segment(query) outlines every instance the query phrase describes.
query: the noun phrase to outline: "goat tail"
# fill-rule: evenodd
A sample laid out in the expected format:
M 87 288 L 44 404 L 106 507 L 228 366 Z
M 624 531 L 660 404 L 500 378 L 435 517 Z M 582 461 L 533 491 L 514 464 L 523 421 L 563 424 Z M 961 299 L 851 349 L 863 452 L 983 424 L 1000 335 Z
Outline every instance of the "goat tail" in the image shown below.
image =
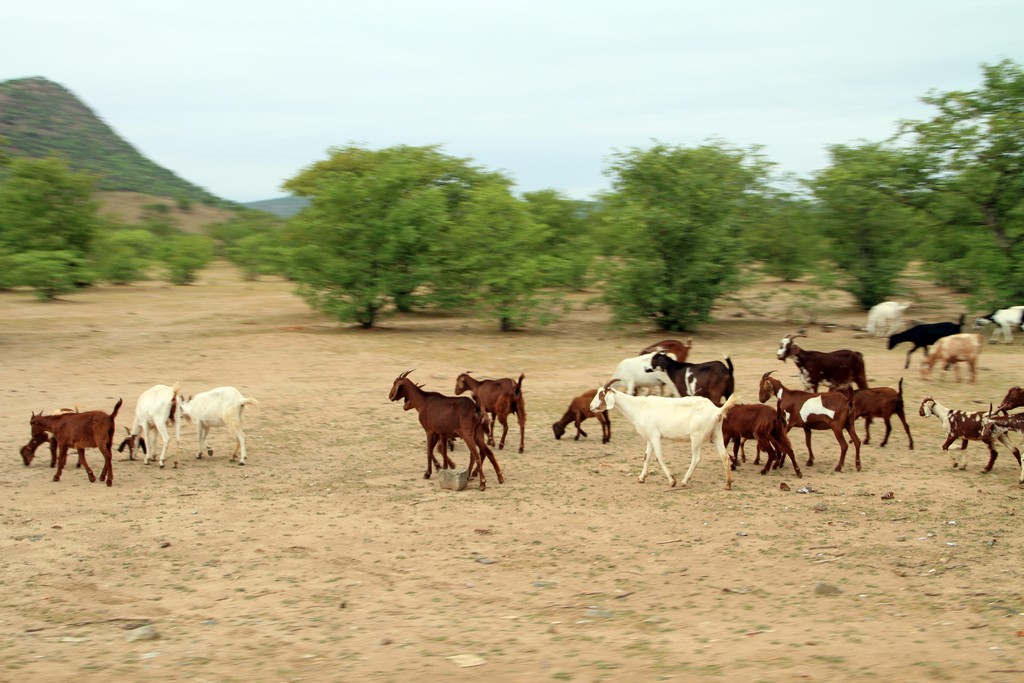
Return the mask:
M 521 373 L 516 383 L 515 390 L 515 394 L 518 398 L 522 393 L 522 383 L 525 377 L 525 373 Z
M 256 408 L 260 408 L 260 403 L 257 399 L 249 397 L 243 397 L 241 402 L 241 406 L 245 406 L 250 405 Z
M 719 410 L 716 420 L 719 422 L 723 422 L 727 414 L 738 401 L 738 394 L 732 393 Z
M 729 374 L 732 375 L 734 374 L 734 366 L 728 354 L 724 356 L 725 363 L 729 371 Z
M 117 415 L 119 410 L 123 403 L 123 399 L 119 397 L 119 398 L 113 409 L 112 413 L 109 415 L 112 421 Z

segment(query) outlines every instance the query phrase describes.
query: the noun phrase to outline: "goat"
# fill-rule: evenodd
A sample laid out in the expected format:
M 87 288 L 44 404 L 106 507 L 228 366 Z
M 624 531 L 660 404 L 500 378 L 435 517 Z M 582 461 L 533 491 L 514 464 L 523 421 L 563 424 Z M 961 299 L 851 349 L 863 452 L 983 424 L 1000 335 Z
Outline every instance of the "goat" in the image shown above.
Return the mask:
M 943 365 L 943 370 L 947 370 L 953 365 L 956 380 L 960 382 L 959 362 L 966 362 L 970 371 L 970 383 L 974 383 L 976 378 L 976 365 L 983 346 L 983 338 L 980 334 L 972 333 L 960 333 L 941 338 L 934 345 L 931 352 L 926 358 L 921 369 L 921 378 L 927 378 L 935 364 L 941 361 Z
M 623 359 L 616 367 L 612 375 L 624 385 L 626 394 L 637 395 L 637 389 L 646 388 L 650 394 L 656 388 L 661 395 L 664 387 L 668 387 L 670 396 L 678 397 L 679 395 L 674 385 L 666 373 L 660 370 L 651 371 L 650 362 L 656 352 L 652 352 L 638 356 Z
M 753 464 L 759 464 L 761 451 L 766 451 L 766 462 L 760 473 L 764 476 L 773 466 L 778 467 L 784 464 L 787 454 L 792 462 L 797 477 L 802 477 L 792 446 L 777 410 L 763 404 L 736 404 L 723 421 L 723 439 L 727 446 L 732 442 L 733 448 L 732 462 L 735 469 L 742 447 L 742 442 L 747 439 L 755 439 L 757 446 L 757 456 Z
M 50 415 L 32 415 L 30 419 L 31 439 L 20 451 L 25 465 L 30 465 L 36 449 L 52 435 L 58 449 L 57 468 L 52 481 L 59 481 L 66 462 L 69 447 L 78 450 L 79 465 L 84 467 L 91 483 L 96 481 L 96 476 L 84 457 L 84 448 L 97 448 L 104 457 L 105 462 L 99 478 L 109 487 L 113 482 L 112 453 L 111 445 L 115 429 L 115 420 L 123 400 L 119 398 L 110 414 L 100 411 L 91 411 Z
M 778 359 L 784 362 L 788 358 L 792 357 L 807 392 L 817 392 L 819 384 L 824 384 L 833 389 L 856 384 L 858 389 L 867 388 L 866 374 L 863 356 L 860 352 L 844 349 L 827 352 L 804 350 L 794 343 L 794 339 L 807 336 L 801 333 L 795 333 L 782 338 L 777 354 Z
M 662 371 L 666 373 L 681 396 L 698 396 L 707 398 L 717 405 L 722 405 L 723 400 L 730 397 L 734 390 L 734 367 L 730 358 L 725 355 L 725 363 L 716 360 L 702 363 L 691 363 L 675 361 L 667 355 L 659 352 L 651 358 L 649 372 Z
M 861 443 L 867 445 L 870 441 L 870 425 L 873 418 L 879 418 L 883 420 L 885 425 L 885 435 L 879 446 L 884 448 L 892 431 L 890 419 L 893 415 L 897 416 L 900 420 L 908 437 L 908 449 L 914 449 L 913 440 L 905 415 L 905 409 L 902 391 L 903 378 L 899 378 L 898 391 L 888 387 L 879 387 L 857 390 L 852 392 L 852 398 L 854 414 L 854 419 L 865 418 L 865 437 Z
M 1024 431 L 1024 412 L 1008 416 L 997 416 L 992 413 L 990 405 L 990 411 L 984 419 L 983 436 L 991 443 L 992 438 L 1006 438 L 1007 433 L 1011 431 L 1019 433 Z M 1024 467 L 1018 450 L 1014 448 L 1013 453 L 1021 467 L 1018 483 L 1024 486 Z
M 692 347 L 692 338 L 688 338 L 685 343 L 672 339 L 663 340 L 647 347 L 640 351 L 640 356 L 652 353 L 662 352 L 680 362 L 685 362 Z
M 910 342 L 913 346 L 906 356 L 904 369 L 909 368 L 911 353 L 922 347 L 926 356 L 929 351 L 929 347 L 941 338 L 955 334 L 960 333 L 966 317 L 962 313 L 958 323 L 947 322 L 918 324 L 905 331 L 890 335 L 888 341 L 887 347 L 890 351 L 897 345 L 904 342 Z
M 909 304 L 892 301 L 886 301 L 875 305 L 870 310 L 867 318 L 866 331 L 868 335 L 877 336 L 889 336 L 896 332 L 903 323 L 903 312 L 908 308 Z
M 992 322 L 995 326 L 991 336 L 990 341 L 994 342 L 997 334 L 1001 334 L 1005 343 L 1012 343 L 1012 337 L 1011 326 L 1021 326 L 1024 330 L 1024 306 L 1013 306 L 1008 308 L 998 310 L 988 315 L 977 318 L 974 322 L 974 328 L 981 328 Z
M 993 442 L 998 441 L 1010 449 L 1019 463 L 1021 454 L 1010 442 L 1005 433 L 985 433 L 985 423 L 987 415 L 985 411 L 970 412 L 946 408 L 929 396 L 922 400 L 919 410 L 920 417 L 935 416 L 946 430 L 946 438 L 942 445 L 942 450 L 948 451 L 951 444 L 958 440 L 961 441 L 960 450 L 965 451 L 968 441 L 980 441 L 988 447 L 990 458 L 982 472 L 990 472 L 998 455 Z M 964 470 L 967 464 L 967 457 L 965 452 L 962 462 L 954 455 L 950 454 L 951 466 Z
M 712 444 L 722 460 L 726 477 L 726 490 L 731 489 L 732 479 L 729 457 L 725 448 L 722 431 L 722 422 L 737 400 L 734 393 L 720 409 L 705 397 L 686 397 L 678 398 L 647 396 L 638 397 L 610 388 L 618 379 L 614 378 L 597 390 L 589 408 L 595 412 L 617 408 L 633 425 L 637 432 L 647 440 L 645 459 L 638 481 L 642 483 L 646 480 L 653 453 L 673 488 L 677 482 L 664 462 L 661 438 L 689 438 L 691 442 L 691 463 L 682 481 L 683 487 L 688 483 L 700 458 L 701 446 L 706 443 Z
M 805 439 L 809 455 L 807 466 L 813 466 L 814 457 L 811 445 L 811 430 L 831 429 L 840 447 L 840 456 L 835 471 L 841 472 L 849 446 L 841 433 L 845 430 L 848 434 L 855 447 L 855 465 L 857 470 L 861 471 L 860 440 L 855 431 L 852 401 L 848 394 L 840 392 L 815 393 L 788 389 L 777 378 L 771 377 L 772 371 L 762 374 L 759 386 L 759 400 L 764 404 L 773 394 L 778 400 L 777 409 L 785 420 L 787 432 L 794 427 L 801 427 L 805 433 Z
M 471 377 L 467 371 L 457 377 L 455 388 L 456 396 L 470 390 L 483 412 L 491 414 L 492 418 L 501 424 L 503 431 L 497 448 L 503 450 L 508 430 L 508 414 L 516 414 L 520 429 L 520 443 L 518 452 L 523 454 L 524 448 L 525 422 L 527 418 L 524 398 L 522 391 L 522 383 L 525 376 L 522 372 L 516 382 L 509 378 L 477 380 Z M 488 436 L 488 444 L 494 446 L 493 430 Z
M 127 436 L 118 447 L 118 452 L 123 452 L 126 446 L 129 451 L 129 460 L 134 460 L 136 448 L 140 448 L 145 455 L 144 464 L 148 465 L 151 460 L 147 445 L 153 443 L 151 435 L 154 428 L 163 441 L 158 460 L 159 467 L 164 468 L 169 439 L 167 423 L 174 423 L 177 445 L 173 467 L 177 468 L 179 463 L 178 453 L 180 449 L 180 423 L 176 414 L 178 395 L 180 391 L 180 385 L 176 383 L 173 387 L 162 384 L 155 385 L 141 393 L 136 404 L 134 421 L 131 430 L 126 428 Z
M 1024 389 L 1019 386 L 1014 386 L 1009 389 L 1006 395 L 995 412 L 1001 413 L 1005 416 L 1011 410 L 1024 406 Z
M 565 413 L 560 420 L 553 423 L 553 430 L 556 440 L 560 440 L 565 431 L 566 426 L 571 422 L 575 424 L 576 430 L 575 440 L 579 440 L 580 436 L 587 437 L 586 433 L 581 427 L 581 423 L 588 418 L 596 418 L 602 427 L 602 443 L 609 443 L 611 436 L 611 422 L 607 411 L 593 412 L 590 408 L 590 404 L 596 393 L 597 389 L 591 389 L 574 398 Z
M 204 450 L 212 457 L 213 451 L 206 443 L 211 428 L 217 426 L 225 426 L 237 442 L 230 460 L 234 461 L 238 456 L 238 465 L 245 465 L 246 459 L 245 435 L 243 429 L 243 414 L 245 406 L 250 405 L 259 408 L 259 403 L 256 399 L 244 397 L 235 387 L 225 386 L 200 393 L 180 401 L 178 407 L 179 415 L 195 423 L 197 431 L 198 443 L 197 459 L 202 459 Z
M 489 459 L 498 479 L 499 484 L 504 482 L 504 477 L 493 453 L 488 446 L 484 427 L 485 413 L 476 401 L 467 397 L 443 395 L 437 392 L 425 391 L 407 377 L 413 370 L 403 371 L 394 381 L 388 397 L 392 402 L 403 400 L 403 410 L 415 409 L 427 439 L 427 469 L 423 476 L 427 480 L 431 475 L 431 466 L 437 464 L 432 453 L 435 445 L 440 443 L 445 466 L 451 462 L 447 455 L 447 440 L 456 435 L 462 438 L 470 451 L 469 474 L 474 474 L 474 466 L 479 476 L 479 489 L 485 491 L 486 483 L 482 465 L 484 456 Z

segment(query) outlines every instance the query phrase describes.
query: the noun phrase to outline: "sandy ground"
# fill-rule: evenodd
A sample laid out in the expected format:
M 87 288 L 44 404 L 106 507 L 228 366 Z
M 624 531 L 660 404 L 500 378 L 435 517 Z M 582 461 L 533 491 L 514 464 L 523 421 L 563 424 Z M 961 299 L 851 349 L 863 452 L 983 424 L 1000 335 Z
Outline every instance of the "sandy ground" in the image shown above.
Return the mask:
M 1 292 L 0 450 L 8 454 L 0 471 L 0 681 L 642 680 L 810 681 L 1020 681 L 1024 667 L 1020 469 L 1007 452 L 983 475 L 984 448 L 972 443 L 966 471 L 950 469 L 938 422 L 917 417 L 921 397 L 931 394 L 948 406 L 981 409 L 1024 378 L 1024 344 L 986 345 L 977 385 L 903 369 L 903 355 L 848 328 L 865 318 L 840 296 L 825 296 L 812 307 L 815 320 L 841 325 L 831 334 L 811 325 L 806 348 L 862 350 L 872 384 L 894 386 L 902 375 L 915 450 L 897 425 L 888 447 L 864 446 L 862 471 L 833 472 L 839 449 L 824 433 L 815 436 L 817 461 L 799 481 L 789 469 L 761 477 L 750 463 L 737 470 L 733 490 L 725 491 L 721 463 L 708 451 L 689 486 L 671 489 L 659 471 L 637 484 L 643 441 L 616 413 L 611 444 L 602 445 L 592 420 L 589 439 L 555 441 L 550 428 L 574 395 L 603 383 L 618 361 L 665 335 L 649 330 L 611 328 L 602 308 L 582 305 L 549 330 L 502 335 L 478 320 L 435 316 L 395 317 L 371 332 L 344 328 L 311 312 L 284 281 L 245 282 L 223 263 L 205 272 L 197 286 L 100 287 L 45 305 L 23 292 Z M 115 456 L 113 488 L 91 482 L 73 467 L 55 484 L 45 451 L 27 468 L 16 452 L 27 439 L 30 412 L 72 406 L 108 410 L 123 396 L 118 429 L 131 425 L 137 395 L 152 384 L 177 382 L 190 394 L 227 383 L 260 400 L 261 408 L 247 412 L 248 465 L 231 464 L 226 433 L 213 431 L 214 458 L 194 459 L 195 432 L 184 429 L 180 468 L 160 468 Z M 507 482 L 455 493 L 423 479 L 425 438 L 413 414 L 386 400 L 393 378 L 409 368 L 426 388 L 451 393 L 459 371 L 510 377 L 524 371 L 528 416 L 525 453 L 497 451 Z M 771 368 L 790 386 L 798 386 L 794 368 L 775 359 L 779 337 L 798 326 L 785 318 L 789 304 L 767 284 L 722 307 L 694 339 L 693 360 L 733 357 L 741 398 L 756 402 L 756 379 Z M 919 289 L 914 317 L 943 321 L 962 310 L 953 297 Z M 687 443 L 668 442 L 668 464 L 680 480 L 689 461 Z M 152 626 L 156 640 L 128 641 L 143 624 Z M 806 456 L 800 433 L 794 433 L 798 455 Z

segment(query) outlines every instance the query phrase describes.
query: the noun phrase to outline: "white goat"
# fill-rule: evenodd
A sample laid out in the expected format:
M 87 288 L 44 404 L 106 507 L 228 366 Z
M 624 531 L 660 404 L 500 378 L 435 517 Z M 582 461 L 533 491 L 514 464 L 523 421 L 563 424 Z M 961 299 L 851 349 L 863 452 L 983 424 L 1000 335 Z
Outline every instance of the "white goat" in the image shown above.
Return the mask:
M 737 400 L 737 394 L 732 394 L 721 408 L 705 397 L 690 397 L 674 398 L 649 396 L 637 397 L 609 388 L 617 381 L 617 377 L 598 389 L 590 405 L 591 410 L 595 412 L 617 408 L 633 425 L 638 433 L 647 439 L 645 460 L 638 481 L 643 484 L 647 476 L 653 453 L 673 488 L 677 482 L 664 462 L 661 438 L 689 438 L 691 442 L 691 462 L 682 483 L 685 487 L 700 460 L 701 447 L 706 443 L 713 444 L 722 461 L 726 477 L 726 489 L 731 489 L 732 479 L 730 461 L 723 439 L 722 424 L 725 417 Z
M 866 330 L 869 335 L 887 337 L 898 332 L 903 323 L 903 312 L 908 308 L 909 304 L 893 301 L 886 301 L 873 306 L 868 313 Z
M 246 398 L 234 387 L 224 386 L 200 393 L 181 401 L 179 405 L 180 414 L 196 423 L 199 448 L 196 459 L 201 459 L 204 451 L 212 457 L 213 451 L 205 444 L 211 427 L 225 426 L 236 439 L 236 445 L 231 458 L 232 462 L 240 454 L 238 465 L 244 465 L 246 458 L 245 436 L 243 430 L 243 410 L 246 405 L 260 406 L 255 398 Z
M 663 387 L 667 387 L 670 396 L 680 396 L 674 384 L 664 370 L 651 370 L 651 360 L 656 353 L 652 352 L 638 356 L 624 359 L 616 367 L 612 375 L 624 384 L 626 393 L 636 396 L 638 388 L 646 388 L 650 395 L 656 388 L 659 394 L 663 394 Z
M 175 415 L 180 386 L 177 382 L 173 387 L 162 384 L 157 384 L 141 393 L 137 400 L 133 425 L 130 430 L 126 429 L 128 435 L 117 448 L 121 453 L 127 445 L 129 452 L 129 459 L 134 461 L 136 448 L 140 447 L 145 456 L 144 464 L 148 465 L 151 459 L 150 450 L 153 446 L 152 429 L 156 430 L 163 441 L 158 461 L 159 467 L 164 468 L 169 441 L 167 426 L 169 422 L 175 424 L 176 449 L 174 464 L 175 469 L 179 463 L 178 455 L 180 451 L 180 422 Z
M 995 328 L 989 340 L 994 342 L 997 334 L 1001 334 L 1003 339 L 1007 343 L 1012 343 L 1012 335 L 1011 326 L 1015 326 L 1020 325 L 1024 331 L 1024 306 L 1015 306 L 1003 309 L 1000 309 L 989 315 L 977 318 L 974 323 L 975 328 L 980 328 L 990 323 L 995 323 Z

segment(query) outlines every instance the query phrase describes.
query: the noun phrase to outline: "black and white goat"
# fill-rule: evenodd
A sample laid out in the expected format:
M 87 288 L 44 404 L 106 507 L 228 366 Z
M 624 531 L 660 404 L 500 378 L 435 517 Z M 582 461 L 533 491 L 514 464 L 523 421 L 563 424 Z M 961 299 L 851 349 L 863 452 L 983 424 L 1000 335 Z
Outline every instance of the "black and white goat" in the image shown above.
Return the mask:
M 724 361 L 712 361 L 700 363 L 679 362 L 664 353 L 658 352 L 653 355 L 647 372 L 664 372 L 669 378 L 680 396 L 697 396 L 707 398 L 717 405 L 722 405 L 723 401 L 731 396 L 734 390 L 734 365 L 727 355 Z
M 980 328 L 990 323 L 995 325 L 990 341 L 994 342 L 997 334 L 1001 334 L 1003 339 L 1007 343 L 1012 343 L 1012 333 L 1011 328 L 1015 326 L 1019 326 L 1024 330 L 1024 306 L 1014 306 L 1007 308 L 998 310 L 988 315 L 977 318 L 974 323 L 975 328 Z
M 898 344 L 906 342 L 911 343 L 912 347 L 906 356 L 904 369 L 909 368 L 911 354 L 919 348 L 923 348 L 926 356 L 929 352 L 929 347 L 941 338 L 951 335 L 960 333 L 966 317 L 962 313 L 958 323 L 949 322 L 929 323 L 923 323 L 915 325 L 907 330 L 889 336 L 887 347 L 890 351 Z

